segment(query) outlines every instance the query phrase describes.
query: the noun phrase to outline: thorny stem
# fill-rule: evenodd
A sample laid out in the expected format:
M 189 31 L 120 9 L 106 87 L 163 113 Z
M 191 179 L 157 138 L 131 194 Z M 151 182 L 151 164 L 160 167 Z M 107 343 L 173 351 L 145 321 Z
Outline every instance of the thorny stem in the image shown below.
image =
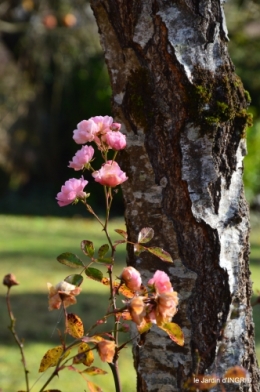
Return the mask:
M 22 361 L 23 366 L 25 375 L 26 387 L 26 391 L 28 392 L 30 391 L 29 384 L 29 376 L 28 378 L 29 371 L 27 368 L 25 357 L 23 349 L 23 345 L 18 336 L 15 330 L 15 322 L 16 320 L 13 314 L 11 309 L 10 296 L 10 287 L 8 287 L 6 296 L 6 300 L 8 312 L 11 323 L 9 327 L 10 330 L 20 350 Z
M 106 216 L 105 220 L 104 229 L 106 236 L 111 248 L 111 255 L 112 259 L 114 258 L 115 248 L 112 242 L 108 232 L 108 224 L 111 206 L 112 204 L 113 198 L 111 190 L 111 187 L 104 186 L 105 197 L 106 205 Z M 118 354 L 116 353 L 113 360 L 113 363 L 109 363 L 113 375 L 116 392 L 121 392 L 121 388 L 119 375 L 118 368 Z M 110 282 L 110 293 L 112 304 L 113 311 L 116 311 L 116 299 L 113 284 L 112 274 L 113 272 L 113 264 L 108 267 L 109 280 Z M 115 312 L 114 319 L 114 333 L 113 333 L 116 346 L 118 346 L 118 320 Z

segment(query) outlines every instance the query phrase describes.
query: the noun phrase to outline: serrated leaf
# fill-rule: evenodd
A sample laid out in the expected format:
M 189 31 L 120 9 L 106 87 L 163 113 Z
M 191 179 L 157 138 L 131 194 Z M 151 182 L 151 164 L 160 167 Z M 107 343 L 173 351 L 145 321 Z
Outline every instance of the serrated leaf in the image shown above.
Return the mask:
M 159 258 L 163 261 L 168 262 L 173 262 L 173 260 L 170 254 L 161 248 L 157 247 L 150 247 L 145 249 Z
M 107 244 L 105 244 L 101 246 L 98 250 L 98 258 L 102 258 L 106 255 L 109 250 L 109 245 Z
M 123 237 L 124 237 L 125 240 L 127 240 L 128 236 L 126 231 L 118 229 L 115 229 L 115 233 L 116 232 Z
M 106 264 L 114 264 L 114 259 L 111 257 L 107 257 L 109 258 L 99 258 L 95 260 L 95 261 Z
M 58 346 L 56 347 L 48 350 L 43 357 L 40 364 L 39 372 L 43 372 L 49 368 L 50 367 L 56 366 L 60 358 L 63 353 L 63 348 L 62 346 Z M 69 355 L 70 351 L 68 351 L 64 354 L 64 358 L 65 358 Z
M 76 255 L 69 252 L 65 252 L 58 256 L 57 259 L 60 263 L 70 267 L 73 268 L 84 267 L 84 264 Z
M 154 236 L 154 230 L 152 228 L 146 227 L 144 228 L 142 228 L 138 235 L 138 243 L 146 243 L 150 241 Z
M 93 280 L 98 281 L 103 283 L 103 273 L 99 270 L 95 268 L 90 267 L 85 269 L 85 274 L 90 278 Z
M 93 366 L 88 368 L 80 372 L 80 373 L 84 373 L 90 375 L 88 376 L 103 375 L 107 374 L 107 372 L 100 368 Z
M 175 343 L 181 346 L 185 345 L 184 344 L 184 335 L 182 330 L 177 323 L 165 323 L 161 325 L 158 325 L 158 327 L 164 330 Z
M 84 333 L 84 328 L 83 323 L 79 316 L 76 316 L 78 315 L 72 313 L 68 313 L 67 315 L 66 322 L 66 332 L 70 334 L 71 336 L 75 338 L 79 338 L 83 337 Z
M 103 392 L 103 391 L 100 387 L 93 383 L 89 381 L 87 381 L 87 384 L 90 392 Z
M 83 279 L 82 275 L 76 274 L 71 275 L 67 276 L 64 280 L 69 283 L 75 286 L 79 287 L 82 283 L 84 279 Z
M 140 255 L 141 253 L 147 250 L 147 248 L 142 246 L 143 245 L 141 245 L 137 243 L 135 243 L 134 246 L 134 252 L 136 256 Z
M 81 243 L 81 248 L 84 254 L 91 258 L 92 258 L 95 252 L 95 250 L 93 242 L 92 242 L 88 240 L 83 240 Z

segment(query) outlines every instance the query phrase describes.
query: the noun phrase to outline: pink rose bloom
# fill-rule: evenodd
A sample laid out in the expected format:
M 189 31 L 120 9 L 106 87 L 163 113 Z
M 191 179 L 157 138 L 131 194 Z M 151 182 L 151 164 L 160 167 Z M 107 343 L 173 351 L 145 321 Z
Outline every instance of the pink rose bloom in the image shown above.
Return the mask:
M 85 143 L 93 141 L 96 135 L 99 131 L 99 128 L 95 121 L 91 119 L 87 120 L 84 120 L 77 124 L 77 129 L 73 131 L 73 137 L 74 141 L 78 144 L 85 144 Z
M 122 183 L 128 179 L 126 176 L 125 172 L 122 171 L 117 163 L 118 162 L 112 161 L 110 160 L 102 166 L 100 170 L 94 172 L 92 175 L 95 179 L 96 182 L 98 182 L 103 185 L 110 187 L 114 187 Z
M 91 117 L 90 120 L 91 120 L 97 125 L 98 129 L 98 133 L 103 134 L 104 134 L 109 131 L 111 126 L 112 126 L 113 122 L 113 118 L 109 116 L 94 116 L 96 117 Z
M 120 131 L 121 127 L 121 124 L 119 123 L 112 123 L 111 127 L 109 128 L 113 131 Z
M 94 150 L 92 146 L 84 146 L 79 150 L 78 150 L 72 160 L 71 162 L 70 160 L 68 167 L 72 168 L 77 171 L 83 169 L 86 163 L 89 163 L 93 157 L 94 153 Z
M 158 294 L 164 293 L 167 292 L 172 292 L 173 290 L 170 280 L 168 276 L 165 272 L 158 270 L 157 270 L 154 275 L 148 282 L 148 286 L 152 286 Z
M 142 282 L 140 274 L 135 268 L 130 266 L 131 267 L 125 267 L 120 277 L 121 279 L 128 288 L 134 292 L 140 290 L 141 284 Z
M 87 193 L 83 192 L 84 187 L 89 183 L 82 177 L 79 179 L 72 178 L 65 182 L 65 186 L 64 184 L 61 189 L 61 192 L 58 193 L 56 198 L 58 201 L 59 206 L 62 207 L 72 203 L 76 200 L 74 199 L 80 198 L 84 199 Z
M 122 132 L 112 131 L 108 131 L 105 136 L 105 141 L 109 147 L 115 150 L 120 150 L 125 148 L 126 146 L 126 136 L 121 133 Z

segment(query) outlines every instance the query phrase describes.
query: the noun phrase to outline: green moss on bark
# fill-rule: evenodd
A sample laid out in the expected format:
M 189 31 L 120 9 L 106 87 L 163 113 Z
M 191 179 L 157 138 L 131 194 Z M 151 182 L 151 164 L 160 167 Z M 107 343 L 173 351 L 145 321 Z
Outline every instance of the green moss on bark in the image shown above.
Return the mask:
M 200 127 L 202 133 L 213 133 L 217 126 L 226 123 L 230 125 L 233 123 L 239 128 L 241 137 L 245 137 L 247 127 L 252 126 L 252 114 L 247 112 L 247 108 L 251 100 L 249 93 L 244 89 L 240 78 L 236 75 L 229 68 L 221 67 L 214 74 L 208 71 L 196 69 L 194 79 L 195 83 L 189 89 L 190 95 L 188 104 L 192 113 L 194 123 Z

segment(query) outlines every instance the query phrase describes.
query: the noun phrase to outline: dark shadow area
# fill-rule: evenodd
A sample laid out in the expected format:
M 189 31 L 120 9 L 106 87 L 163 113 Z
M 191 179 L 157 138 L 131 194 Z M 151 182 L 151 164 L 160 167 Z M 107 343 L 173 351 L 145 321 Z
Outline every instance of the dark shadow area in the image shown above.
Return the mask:
M 59 335 L 58 337 L 57 328 L 64 332 L 64 323 L 63 312 L 60 310 L 48 311 L 48 299 L 47 295 L 43 294 L 28 293 L 20 295 L 11 295 L 11 304 L 13 313 L 16 319 L 16 331 L 20 339 L 24 340 L 25 344 L 37 342 L 37 343 L 48 342 L 60 344 Z M 109 293 L 103 295 L 92 293 L 87 294 L 83 293 L 77 297 L 77 304 L 67 308 L 68 313 L 72 313 L 76 314 L 80 317 L 84 324 L 85 332 L 99 319 L 106 313 L 108 303 Z M 1 295 L 0 300 L 1 315 L 0 338 L 0 345 L 9 345 L 14 344 L 14 339 L 8 328 L 10 322 L 6 307 L 5 297 Z M 95 329 L 92 334 L 103 331 L 110 332 L 114 321 L 111 320 Z M 124 338 L 127 336 L 124 333 Z

